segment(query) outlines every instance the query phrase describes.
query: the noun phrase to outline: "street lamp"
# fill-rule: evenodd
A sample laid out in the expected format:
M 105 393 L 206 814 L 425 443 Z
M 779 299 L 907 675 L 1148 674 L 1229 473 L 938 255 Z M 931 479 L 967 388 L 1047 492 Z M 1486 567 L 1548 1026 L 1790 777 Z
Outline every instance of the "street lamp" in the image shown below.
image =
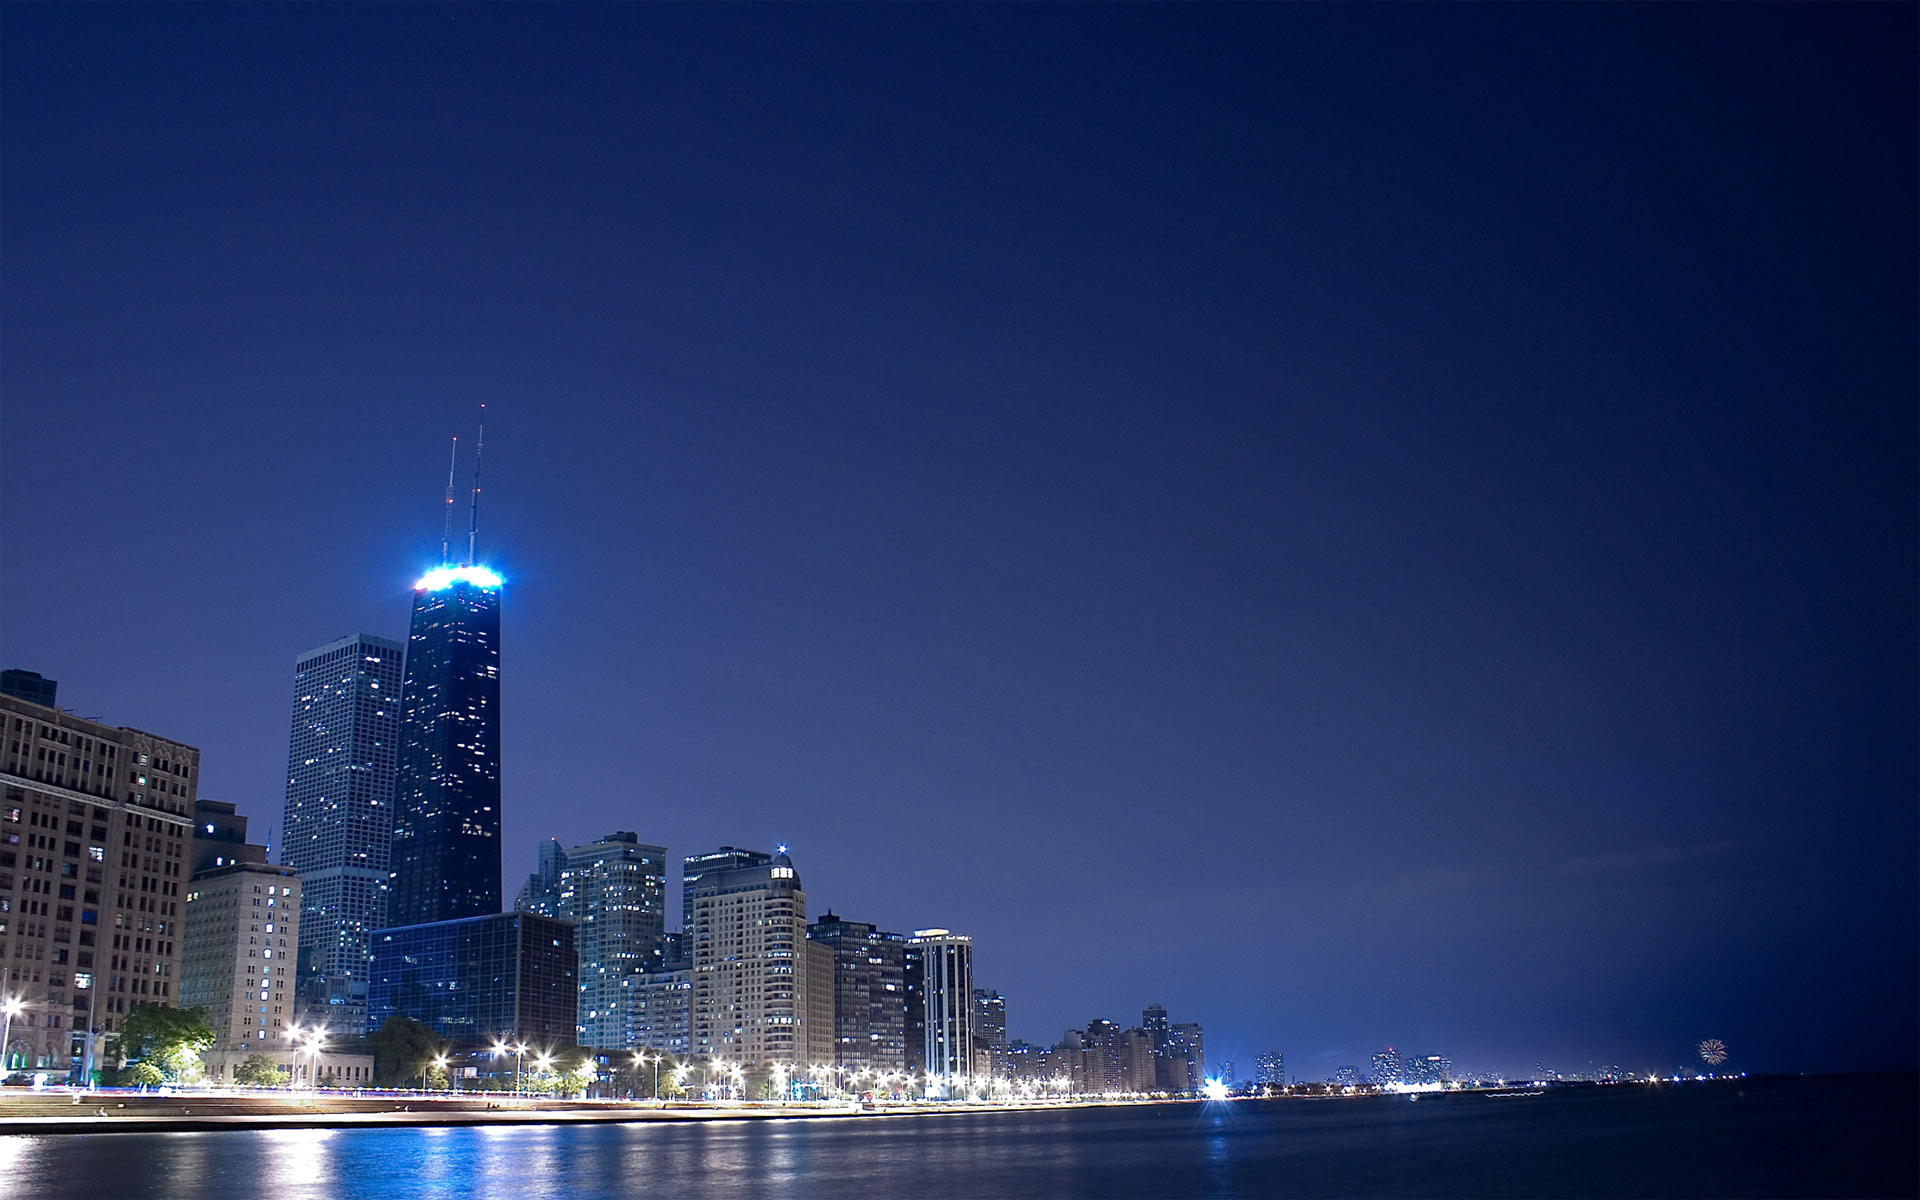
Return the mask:
M 441 1069 L 445 1074 L 449 1059 L 447 1054 L 443 1053 L 435 1056 L 431 1064 L 434 1068 Z M 423 1090 L 425 1090 L 426 1080 L 424 1071 L 423 1074 Z
M 12 1019 L 25 1008 L 24 1001 L 19 997 L 9 995 L 0 1005 L 0 1012 L 4 1012 L 4 1019 L 0 1021 L 0 1073 L 11 1070 L 10 1029 Z
M 527 1043 L 521 1042 L 515 1046 L 516 1058 L 516 1084 L 515 1089 L 516 1095 L 521 1094 L 523 1089 L 523 1069 L 524 1055 L 528 1047 Z
M 509 1051 L 509 1045 L 502 1039 L 496 1039 L 491 1048 L 491 1058 L 497 1062 L 498 1059 Z
M 309 1078 L 309 1086 L 317 1089 L 317 1076 L 318 1060 L 325 1045 L 326 1033 L 324 1027 L 307 1030 L 296 1024 L 289 1029 L 288 1034 L 289 1040 L 294 1042 L 293 1052 L 296 1075 L 298 1058 L 303 1051 L 311 1055 Z M 305 1046 L 300 1045 L 301 1040 L 305 1039 Z

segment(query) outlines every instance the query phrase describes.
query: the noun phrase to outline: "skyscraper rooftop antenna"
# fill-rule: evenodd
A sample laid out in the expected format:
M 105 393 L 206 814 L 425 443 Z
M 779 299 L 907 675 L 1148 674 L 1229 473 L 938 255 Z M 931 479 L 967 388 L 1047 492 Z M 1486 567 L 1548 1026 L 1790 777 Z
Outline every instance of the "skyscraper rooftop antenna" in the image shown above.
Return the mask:
M 442 553 L 440 559 L 441 564 L 450 563 L 451 525 L 455 495 L 455 464 L 457 457 L 457 436 L 452 439 L 452 448 L 450 452 L 449 477 L 446 491 L 443 530 Z
M 466 565 L 471 566 L 475 564 L 475 548 L 477 540 L 477 515 L 481 486 L 481 458 L 484 446 L 484 411 L 485 407 L 484 402 L 481 406 L 481 418 L 476 446 L 474 478 L 470 508 L 469 548 Z

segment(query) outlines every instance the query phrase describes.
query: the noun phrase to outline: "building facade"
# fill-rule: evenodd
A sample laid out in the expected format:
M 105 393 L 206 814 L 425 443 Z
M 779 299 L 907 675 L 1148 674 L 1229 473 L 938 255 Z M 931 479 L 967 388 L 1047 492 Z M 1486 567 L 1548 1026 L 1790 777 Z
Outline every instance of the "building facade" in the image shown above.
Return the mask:
M 1410 1086 L 1435 1086 L 1452 1081 L 1452 1064 L 1449 1056 L 1438 1054 L 1412 1054 L 1401 1059 L 1401 1083 Z
M 701 880 L 713 872 L 772 865 L 773 855 L 758 851 L 725 846 L 714 852 L 687 856 L 683 859 L 683 878 L 682 883 L 683 901 L 682 914 L 683 936 L 690 936 L 692 928 L 690 917 L 696 890 L 701 886 Z
M 1255 1083 L 1264 1086 L 1285 1086 L 1287 1082 L 1284 1063 L 1284 1055 L 1276 1051 L 1257 1056 L 1255 1060 Z
M 388 925 L 403 926 L 497 914 L 501 911 L 500 772 L 500 621 L 502 580 L 487 567 L 439 567 L 416 582 L 402 693 L 390 862 Z
M 5 1069 L 81 1079 L 98 1064 L 98 1035 L 113 1033 L 137 1003 L 177 1005 L 192 816 L 199 772 L 198 749 L 134 729 L 113 727 L 10 695 L 0 697 L 0 994 L 21 1004 L 0 1054 Z
M 1121 1073 L 1122 1090 L 1133 1093 L 1150 1093 L 1158 1090 L 1158 1069 L 1153 1050 L 1152 1036 L 1143 1028 L 1136 1027 L 1124 1031 L 1119 1035 L 1117 1047 Z
M 916 930 L 907 940 L 904 967 L 907 996 L 907 1047 L 909 1067 L 926 1073 L 930 1088 L 963 1089 L 971 1082 L 974 1054 L 972 952 L 971 938 L 945 929 Z
M 575 1045 L 578 990 L 574 927 L 564 920 L 517 912 L 391 928 L 375 933 L 370 971 L 368 1027 L 374 1030 L 390 1016 L 401 1015 L 420 1021 L 466 1050 L 481 1050 L 501 1040 L 549 1049 Z
M 1387 1087 L 1396 1086 L 1402 1082 L 1402 1067 L 1400 1055 L 1394 1047 L 1390 1046 L 1384 1050 L 1373 1055 L 1371 1080 L 1376 1086 Z
M 740 865 L 724 866 L 706 861 L 689 893 L 686 926 L 692 972 L 690 1049 L 694 1055 L 729 1061 L 755 1073 L 779 1065 L 802 1072 L 831 1050 L 832 1026 L 816 1032 L 812 1027 L 823 1006 L 810 989 L 832 987 L 831 978 L 819 979 L 815 970 L 821 960 L 807 953 L 806 899 L 799 877 L 785 851 L 772 856 L 726 848 Z
M 302 884 L 292 868 L 258 861 L 231 862 L 199 871 L 191 878 L 185 904 L 180 1006 L 206 1008 L 206 1024 L 217 1036 L 211 1051 L 285 1052 L 293 1026 Z M 358 1025 L 333 1030 L 336 1036 L 357 1036 Z
M 631 996 L 630 1005 L 636 1048 L 646 1048 L 665 1053 L 680 1063 L 690 1055 L 691 1025 L 692 971 L 684 964 L 677 966 L 663 965 L 661 969 L 641 973 L 628 981 Z
M 973 990 L 974 1056 L 974 1075 L 1003 1079 L 1008 1073 L 1005 1055 L 1007 1045 L 1005 1000 L 997 990 L 977 988 Z
M 280 862 L 298 872 L 302 881 L 300 965 L 303 997 L 336 1024 L 350 1028 L 364 1022 L 371 932 L 386 925 L 402 686 L 404 647 L 389 639 L 362 634 L 318 646 L 296 658 Z
M 565 849 L 553 839 L 542 845 L 539 871 L 528 879 L 515 906 L 520 910 L 565 920 L 574 925 L 579 964 L 579 1044 L 607 1051 L 632 1049 L 640 1045 L 633 1008 L 634 980 L 645 969 L 662 965 L 666 848 L 640 843 L 633 832 L 620 831 L 587 845 Z
M 825 1062 L 844 1072 L 884 1074 L 905 1072 L 907 1063 L 905 1036 L 906 996 L 904 976 L 906 939 L 900 934 L 881 931 L 874 925 L 843 920 L 830 911 L 808 929 L 808 939 L 830 951 L 834 1010 L 832 1049 Z
M 399 694 L 404 648 L 392 639 L 361 634 L 318 645 L 294 661 L 294 716 L 286 744 L 286 801 L 280 822 L 280 861 L 301 874 L 300 968 L 301 994 L 308 1006 L 344 1028 L 367 1019 L 367 959 L 370 933 L 385 924 L 389 857 L 394 846 L 394 776 L 399 738 Z
M 1185 1082 L 1174 1091 L 1197 1092 L 1204 1088 L 1206 1081 L 1206 1065 L 1203 1030 L 1200 1024 L 1191 1022 L 1173 1023 L 1169 1036 L 1167 1055 L 1174 1076 Z

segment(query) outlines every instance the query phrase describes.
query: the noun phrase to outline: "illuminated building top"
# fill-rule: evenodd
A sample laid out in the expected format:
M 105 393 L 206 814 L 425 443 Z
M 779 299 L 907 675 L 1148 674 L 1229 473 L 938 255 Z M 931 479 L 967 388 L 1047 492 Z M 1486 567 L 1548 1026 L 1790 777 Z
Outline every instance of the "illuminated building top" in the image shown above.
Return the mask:
M 502 587 L 503 579 L 499 574 L 487 567 L 474 565 L 443 565 L 427 572 L 415 585 L 415 590 L 436 591 L 444 590 L 459 582 L 486 589 L 493 590 Z

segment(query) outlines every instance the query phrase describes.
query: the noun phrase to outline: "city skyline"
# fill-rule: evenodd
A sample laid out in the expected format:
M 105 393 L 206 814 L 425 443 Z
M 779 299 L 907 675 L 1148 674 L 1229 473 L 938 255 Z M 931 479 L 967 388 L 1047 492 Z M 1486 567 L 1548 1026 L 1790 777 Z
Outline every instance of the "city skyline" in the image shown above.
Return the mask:
M 978 980 L 1005 995 L 1009 1038 L 1042 1043 L 1152 1004 L 1204 1025 L 1208 1055 L 1320 1079 L 1391 1044 L 1482 1070 L 1596 1062 L 1663 1070 L 1716 1037 L 1751 1071 L 1910 1066 L 1920 1057 L 1920 700 L 1915 91 L 1911 7 L 888 9 L 95 7 L 0 7 L 6 271 L 0 273 L 0 664 L 59 679 L 64 704 L 201 748 L 198 795 L 234 804 L 283 847 L 290 665 L 304 650 L 362 632 L 398 641 L 421 574 L 462 556 L 444 525 L 447 438 L 487 412 L 486 564 L 501 574 L 497 873 L 518 883 L 548 837 L 574 847 L 621 829 L 679 855 L 789 844 L 814 906 L 889 931 L 949 927 L 975 938 Z

